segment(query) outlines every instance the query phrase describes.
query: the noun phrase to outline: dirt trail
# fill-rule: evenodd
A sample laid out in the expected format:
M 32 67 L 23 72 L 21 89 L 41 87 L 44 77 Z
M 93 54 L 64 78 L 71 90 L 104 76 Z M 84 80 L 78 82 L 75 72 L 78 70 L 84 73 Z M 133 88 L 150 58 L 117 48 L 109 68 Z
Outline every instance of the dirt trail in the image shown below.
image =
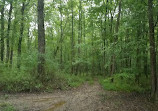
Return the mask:
M 66 91 L 56 91 L 52 93 L 32 94 L 20 94 L 8 95 L 7 99 L 3 99 L 4 95 L 0 95 L 0 103 L 8 103 L 13 105 L 17 110 L 18 111 L 128 111 L 157 111 L 158 107 L 157 103 L 156 105 L 150 103 L 142 96 L 137 96 L 131 93 L 121 93 L 109 91 L 104 91 L 101 87 L 98 82 L 96 82 L 92 85 L 90 85 L 86 83 L 78 88 L 72 90 Z
M 22 94 L 8 95 L 8 99 L 0 99 L 0 103 L 4 102 L 7 103 L 11 104 L 19 111 L 92 111 L 97 108 L 98 101 L 100 101 L 99 99 L 99 95 L 98 95 L 102 90 L 99 84 L 97 82 L 92 85 L 88 85 L 88 83 L 86 83 L 78 88 L 68 91 L 56 91 L 52 93 L 34 94 Z

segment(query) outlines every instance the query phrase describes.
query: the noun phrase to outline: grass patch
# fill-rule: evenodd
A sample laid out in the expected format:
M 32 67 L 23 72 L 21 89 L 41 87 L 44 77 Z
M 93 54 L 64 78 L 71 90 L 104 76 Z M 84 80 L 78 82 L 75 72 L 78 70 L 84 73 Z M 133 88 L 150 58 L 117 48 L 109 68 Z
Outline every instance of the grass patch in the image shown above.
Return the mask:
M 100 79 L 100 83 L 106 91 L 107 90 L 118 91 L 133 92 L 145 92 L 149 90 L 150 88 L 150 84 L 149 79 L 150 81 L 149 77 L 148 79 L 144 77 L 141 77 L 140 80 L 140 84 L 135 83 L 135 76 L 133 74 L 129 74 L 123 73 L 122 74 L 118 74 L 114 75 L 111 77 L 109 77 L 105 79 Z
M 11 105 L 7 103 L 0 103 L 0 111 L 16 111 L 16 109 Z

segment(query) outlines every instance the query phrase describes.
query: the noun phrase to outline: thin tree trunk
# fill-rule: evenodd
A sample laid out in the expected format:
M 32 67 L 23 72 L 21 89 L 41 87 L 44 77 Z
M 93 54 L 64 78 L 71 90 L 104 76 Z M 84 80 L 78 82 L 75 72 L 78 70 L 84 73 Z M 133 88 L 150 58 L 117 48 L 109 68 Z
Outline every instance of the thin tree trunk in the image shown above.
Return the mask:
M 72 18 L 72 22 L 71 20 L 72 24 L 72 32 L 71 37 L 72 35 L 71 40 L 71 73 L 74 73 L 74 69 L 73 65 L 75 53 L 74 46 L 74 17 L 73 4 L 73 0 L 71 0 L 71 8 Z
M 10 62 L 9 61 L 10 51 L 10 34 L 11 20 L 11 16 L 13 7 L 12 2 L 11 0 L 10 5 L 9 14 L 8 23 L 7 36 L 7 48 L 6 59 L 6 63 Z
M 80 45 L 82 40 L 81 41 L 82 37 L 82 0 L 80 0 L 79 3 L 79 22 L 78 35 L 78 44 Z M 78 54 L 80 58 L 81 49 L 79 46 L 78 50 Z
M 125 46 L 128 44 L 129 40 L 129 29 L 127 29 L 126 32 L 125 42 Z M 123 67 L 128 68 L 129 68 L 129 56 L 125 56 L 125 66 Z M 125 50 L 126 54 L 128 51 L 126 47 Z
M 60 25 L 60 31 L 61 29 L 60 36 L 61 40 L 63 40 L 63 19 L 62 6 L 62 1 L 60 0 L 60 18 L 61 16 Z M 60 60 L 61 70 L 63 67 L 63 41 L 61 41 L 60 46 Z
M 45 36 L 44 21 L 44 0 L 38 0 L 38 54 L 39 52 L 38 57 L 38 68 L 37 72 L 38 70 L 38 75 L 43 82 L 43 78 L 45 74 L 45 56 L 44 58 L 45 52 Z
M 156 97 L 157 87 L 157 83 L 156 68 L 156 59 L 155 44 L 154 29 L 153 13 L 153 0 L 148 0 L 148 12 L 149 16 L 148 14 L 149 20 L 149 31 L 150 47 L 150 61 L 151 67 L 150 65 L 151 71 L 151 100 L 154 101 L 155 101 Z
M 144 73 L 148 79 L 148 51 L 146 51 L 146 48 L 143 52 L 144 56 L 145 55 L 143 59 L 144 61 Z M 148 32 L 145 36 L 144 34 L 144 40 L 146 40 L 145 46 L 148 47 L 147 40 L 147 36 Z
M 100 34 L 102 40 L 104 36 L 103 31 L 103 24 L 102 17 L 101 15 L 100 22 Z M 101 58 L 99 65 L 100 63 L 101 74 L 104 74 L 104 61 L 103 62 Z M 102 44 L 101 43 L 101 48 L 104 52 L 105 50 L 104 49 L 104 45 Z M 104 59 L 104 53 L 102 59 L 103 57 L 103 61 Z
M 120 22 L 121 10 L 122 4 L 122 0 L 120 0 L 119 3 L 119 10 L 116 24 L 115 31 L 116 34 L 114 39 L 115 43 L 115 47 L 116 45 L 116 43 L 118 39 L 118 35 Z M 112 63 L 111 68 L 111 73 L 109 74 L 113 75 L 116 69 L 116 59 L 115 54 L 114 54 L 111 59 Z
M 30 46 L 31 42 L 30 37 L 30 26 L 28 27 L 27 38 L 28 36 L 27 41 L 27 48 L 29 52 L 30 50 Z
M 3 63 L 4 59 L 4 10 L 5 0 L 3 0 L 3 3 L 1 11 L 1 60 Z
M 18 43 L 18 54 L 17 67 L 20 68 L 21 64 L 21 48 L 23 36 L 24 28 L 24 17 L 25 5 L 25 1 L 23 1 L 21 11 L 21 16 L 22 14 L 21 20 L 20 31 L 20 35 Z
M 135 69 L 137 69 L 136 72 L 135 78 L 135 82 L 139 84 L 139 80 L 141 72 L 140 73 L 141 67 L 141 63 L 140 58 L 141 60 L 140 55 L 141 51 L 140 50 L 140 42 L 139 44 L 140 40 L 140 35 L 141 33 L 139 27 L 136 28 L 138 28 L 137 31 L 136 41 L 137 45 L 136 54 L 136 64 Z
M 79 44 L 78 51 L 78 59 L 82 58 L 81 57 L 81 49 L 80 45 L 82 40 L 82 0 L 79 0 L 79 18 L 78 31 L 78 46 Z M 81 68 L 80 63 L 78 63 L 77 68 L 77 72 L 80 73 L 80 66 Z
M 104 74 L 106 69 L 104 68 L 105 62 L 105 54 L 106 56 L 105 51 L 106 43 L 107 29 L 107 22 L 108 8 L 108 2 L 110 1 L 106 0 L 106 3 L 105 5 L 105 1 L 103 1 L 105 6 L 106 4 L 106 6 L 105 9 L 106 10 L 105 17 L 104 26 L 103 31 L 104 29 L 103 42 L 103 52 L 104 50 L 103 59 L 103 65 L 104 63 L 103 68 L 103 72 Z
M 13 48 L 14 48 L 15 37 L 17 33 L 17 22 L 18 24 L 17 16 L 17 12 L 16 10 L 14 17 L 15 17 L 14 22 L 12 28 L 13 26 L 12 35 L 11 45 L 10 56 L 10 63 L 11 67 L 13 63 L 13 56 L 14 52 Z
M 91 35 L 92 33 L 91 38 L 91 44 L 92 50 L 91 48 L 92 59 L 91 72 L 93 75 L 95 70 L 94 67 L 95 69 L 94 62 L 94 49 L 93 51 L 94 45 L 94 25 L 93 16 L 90 22 L 92 30 L 91 31 Z M 91 0 L 91 7 L 92 9 L 92 4 L 93 4 Z

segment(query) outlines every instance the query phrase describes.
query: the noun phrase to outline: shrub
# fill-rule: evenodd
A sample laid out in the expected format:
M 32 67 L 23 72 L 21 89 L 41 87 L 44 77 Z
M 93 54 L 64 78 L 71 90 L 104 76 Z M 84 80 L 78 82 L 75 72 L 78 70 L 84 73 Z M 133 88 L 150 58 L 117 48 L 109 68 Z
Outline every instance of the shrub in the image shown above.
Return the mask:
M 149 83 L 149 79 L 148 81 L 146 77 L 145 79 L 143 75 L 140 80 L 141 80 L 140 83 L 140 84 L 135 83 L 135 76 L 134 74 L 122 73 L 123 74 L 118 74 L 114 75 L 111 77 L 109 77 L 105 79 L 100 79 L 100 82 L 104 89 L 108 90 L 119 91 L 134 92 L 132 91 L 137 92 L 144 92 L 149 90 L 150 88 Z M 111 81 L 113 78 L 113 82 Z M 146 82 L 143 82 L 144 81 Z

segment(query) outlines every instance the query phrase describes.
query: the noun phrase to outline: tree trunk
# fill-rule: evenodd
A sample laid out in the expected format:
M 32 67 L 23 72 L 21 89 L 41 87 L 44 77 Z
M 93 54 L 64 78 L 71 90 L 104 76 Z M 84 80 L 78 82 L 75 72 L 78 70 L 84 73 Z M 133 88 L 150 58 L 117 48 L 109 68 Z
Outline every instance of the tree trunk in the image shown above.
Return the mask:
M 81 57 L 81 49 L 80 45 L 82 40 L 82 0 L 79 0 L 79 18 L 78 31 L 78 46 L 79 44 L 78 51 L 78 59 L 82 58 Z M 82 72 L 80 71 L 81 67 L 80 64 L 81 66 L 80 61 L 77 66 L 77 71 L 78 73 Z
M 103 52 L 104 50 L 103 57 L 103 72 L 104 74 L 106 69 L 104 67 L 106 61 L 105 60 L 105 51 L 106 43 L 107 29 L 107 22 L 108 8 L 108 2 L 110 1 L 106 0 L 106 4 L 105 3 L 104 1 L 105 6 L 106 5 L 105 10 L 106 10 L 105 17 L 104 26 L 103 31 L 104 29 L 103 40 Z
M 62 6 L 62 1 L 60 0 L 60 10 L 59 8 L 61 20 L 60 21 L 60 36 L 61 40 L 60 45 L 60 60 L 61 70 L 63 67 L 63 41 L 62 43 L 63 39 L 63 19 Z
M 156 97 L 157 85 L 156 68 L 156 59 L 155 44 L 154 29 L 153 13 L 153 0 L 148 0 L 148 12 L 149 16 L 148 14 L 149 20 L 149 32 L 150 48 L 150 61 L 151 67 L 150 65 L 151 71 L 151 100 L 154 101 L 155 101 Z
M 1 60 L 3 63 L 4 57 L 4 10 L 5 0 L 3 0 L 3 3 L 1 11 Z
M 30 26 L 28 27 L 27 38 L 28 36 L 27 41 L 27 48 L 29 52 L 30 50 L 31 41 L 30 38 Z
M 135 70 L 136 68 L 136 73 L 135 78 L 136 76 L 135 81 L 135 82 L 139 84 L 139 80 L 141 72 L 140 69 L 141 71 L 141 60 L 140 56 L 141 52 L 140 47 L 140 40 L 141 32 L 138 26 L 137 29 L 138 27 L 137 32 L 136 41 L 137 45 L 136 54 L 136 63 Z
M 20 35 L 18 43 L 18 54 L 17 67 L 20 68 L 21 64 L 21 48 L 23 36 L 24 28 L 24 16 L 25 6 L 25 2 L 24 0 L 22 4 L 21 13 L 22 17 L 21 18 L 20 31 Z
M 144 73 L 147 79 L 148 77 L 148 50 L 147 52 L 146 47 L 143 52 L 144 58 L 143 57 L 144 64 L 143 69 L 144 67 Z M 145 34 L 143 39 L 145 40 L 145 46 L 148 47 L 148 43 L 147 36 L 148 38 L 148 33 Z
M 44 21 L 44 0 L 38 0 L 38 54 L 39 52 L 38 57 L 38 75 L 43 82 L 43 78 L 45 74 L 45 65 L 44 67 L 45 63 L 45 56 L 44 58 L 45 52 L 45 36 Z
M 120 22 L 121 11 L 122 5 L 122 0 L 120 0 L 119 3 L 118 15 L 115 29 L 115 34 L 116 34 L 114 39 L 115 45 L 114 49 L 116 47 L 116 43 L 118 39 L 118 35 Z M 111 73 L 109 74 L 113 75 L 116 69 L 116 59 L 115 54 L 114 54 L 111 59 L 112 64 L 111 67 Z
M 83 40 L 85 46 L 86 44 L 86 16 L 84 12 L 83 14 Z M 84 47 L 84 56 L 86 59 L 87 55 L 87 49 L 88 48 Z M 86 65 L 85 63 L 84 68 L 83 70 L 87 72 L 86 67 L 87 67 L 87 63 Z
M 71 8 L 72 18 L 72 22 L 71 20 L 72 24 L 72 32 L 71 37 L 72 35 L 71 40 L 71 73 L 74 73 L 74 69 L 73 65 L 75 53 L 74 46 L 74 17 L 73 4 L 73 0 L 71 0 Z
M 19 12 L 16 11 L 14 16 L 15 18 L 13 24 L 12 36 L 11 43 L 10 57 L 10 63 L 11 67 L 13 63 L 13 59 L 14 49 L 13 51 L 15 39 L 17 32 L 17 24 L 18 22 L 17 17 L 17 13 Z M 16 4 L 17 6 L 17 1 Z
M 8 22 L 7 36 L 7 48 L 6 59 L 6 63 L 10 62 L 9 61 L 10 51 L 10 36 L 9 38 L 10 34 L 11 20 L 11 16 L 13 7 L 12 4 L 12 0 L 10 3 L 9 15 Z

